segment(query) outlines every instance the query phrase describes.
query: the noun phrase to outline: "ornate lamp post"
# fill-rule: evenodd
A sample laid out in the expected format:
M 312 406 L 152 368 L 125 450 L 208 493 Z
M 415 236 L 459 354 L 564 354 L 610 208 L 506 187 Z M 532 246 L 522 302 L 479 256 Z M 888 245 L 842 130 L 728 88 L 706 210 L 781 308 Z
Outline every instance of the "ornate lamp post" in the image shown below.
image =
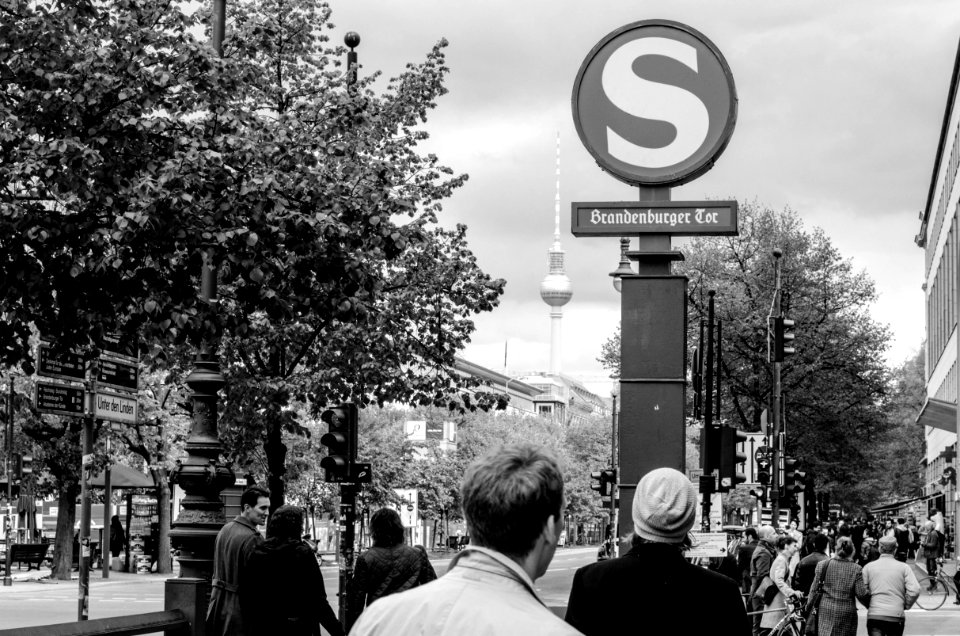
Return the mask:
M 621 277 L 627 275 L 632 275 L 635 273 L 632 268 L 627 253 L 629 249 L 630 241 L 629 237 L 620 237 L 621 253 L 620 260 L 618 268 L 609 274 L 613 279 L 613 286 L 618 293 L 621 292 L 622 284 Z

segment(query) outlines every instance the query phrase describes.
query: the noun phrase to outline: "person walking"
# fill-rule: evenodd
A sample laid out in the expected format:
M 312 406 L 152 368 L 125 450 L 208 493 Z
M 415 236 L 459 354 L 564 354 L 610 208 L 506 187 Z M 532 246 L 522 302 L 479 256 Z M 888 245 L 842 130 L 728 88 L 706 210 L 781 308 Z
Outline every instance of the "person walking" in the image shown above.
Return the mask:
M 936 531 L 935 526 L 933 521 L 928 520 L 925 524 L 926 533 L 921 546 L 921 556 L 925 559 L 927 572 L 928 576 L 935 576 L 938 568 L 937 563 L 937 559 L 940 555 L 940 534 Z
M 760 626 L 760 635 L 768 634 L 787 613 L 786 599 L 800 596 L 799 592 L 789 586 L 789 564 L 799 548 L 796 538 L 790 533 L 777 537 L 776 547 L 778 553 L 771 566 L 769 575 L 772 582 L 770 585 L 775 586 L 777 592 L 770 603 L 765 603 Z
M 776 538 L 776 531 L 772 526 L 764 525 L 758 531 L 759 541 L 751 559 L 750 571 L 751 579 L 750 593 L 748 600 L 752 615 L 753 632 L 755 636 L 759 634 L 762 617 L 763 604 L 763 594 L 760 586 L 769 575 L 771 565 L 776 556 L 775 542 Z
M 206 617 L 206 633 L 211 636 L 249 636 L 244 615 L 256 605 L 252 602 L 241 605 L 241 596 L 244 592 L 245 576 L 250 555 L 263 539 L 257 527 L 263 524 L 269 511 L 269 491 L 253 485 L 241 494 L 241 513 L 221 529 L 216 538 L 210 600 Z
M 574 576 L 567 607 L 566 622 L 587 636 L 596 636 L 625 633 L 625 626 L 636 625 L 645 618 L 663 617 L 672 632 L 683 634 L 709 633 L 724 636 L 747 636 L 751 630 L 737 581 L 686 561 L 683 553 L 691 545 L 689 535 L 695 521 L 698 491 L 684 474 L 671 468 L 659 468 L 646 473 L 637 485 L 632 504 L 633 535 L 631 551 L 621 557 L 591 564 L 578 569 Z
M 563 524 L 564 482 L 557 459 L 549 450 L 529 444 L 502 446 L 474 462 L 466 471 L 461 487 L 463 511 L 471 541 L 451 560 L 447 573 L 441 578 L 406 591 L 380 598 L 365 609 L 351 631 L 352 636 L 459 636 L 463 634 L 495 634 L 499 636 L 572 636 L 579 633 L 554 614 L 537 594 L 534 581 L 543 575 L 553 557 Z
M 301 539 L 303 524 L 303 510 L 295 506 L 285 505 L 276 509 L 271 516 L 267 528 L 267 539 L 255 547 L 249 558 L 244 580 L 243 601 L 254 606 L 248 613 L 249 618 L 248 633 L 252 636 L 271 636 L 278 633 L 287 636 L 318 636 L 320 625 L 332 636 L 343 636 L 344 631 L 334 611 L 328 602 L 321 572 L 314 552 L 308 544 Z
M 869 605 L 869 594 L 863 580 L 861 567 L 852 560 L 855 552 L 852 540 L 848 535 L 837 538 L 836 553 L 833 558 L 824 560 L 817 564 L 813 586 L 823 580 L 823 593 L 820 599 L 817 627 L 818 636 L 856 636 L 858 616 L 856 606 L 856 599 L 865 605 Z M 812 604 L 808 603 L 808 610 L 812 609 Z
M 122 524 L 118 515 L 111 516 L 110 533 L 110 543 L 109 547 L 110 553 L 113 558 L 117 558 L 121 552 L 125 550 L 126 540 L 126 536 Z
M 792 587 L 807 597 L 810 593 L 815 574 L 817 564 L 821 561 L 829 558 L 826 553 L 828 543 L 828 539 L 825 535 L 817 534 L 812 538 L 812 551 L 799 562 L 793 578 Z
M 374 545 L 364 552 L 357 561 L 353 578 L 347 587 L 347 627 L 348 631 L 366 607 L 379 598 L 424 584 L 436 579 L 436 574 L 424 550 L 404 545 L 404 528 L 398 512 L 391 508 L 382 508 L 373 513 L 370 520 L 370 529 Z
M 895 557 L 900 548 L 897 538 L 884 537 L 879 541 L 880 558 L 865 565 L 862 574 L 864 583 L 870 595 L 867 620 L 868 636 L 903 636 L 905 624 L 905 610 L 909 609 L 919 596 L 920 587 L 911 567 Z
M 910 546 L 913 541 L 912 533 L 906 525 L 906 519 L 900 516 L 894 529 L 894 536 L 897 542 L 897 549 L 895 553 L 896 561 L 906 562 L 909 554 Z

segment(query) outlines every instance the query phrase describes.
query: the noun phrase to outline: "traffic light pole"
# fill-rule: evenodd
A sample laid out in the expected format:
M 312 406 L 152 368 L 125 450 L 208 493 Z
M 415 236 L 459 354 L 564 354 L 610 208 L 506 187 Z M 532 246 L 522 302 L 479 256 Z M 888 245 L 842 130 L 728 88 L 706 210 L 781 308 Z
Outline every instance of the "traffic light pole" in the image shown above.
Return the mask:
M 12 469 L 13 433 L 14 428 L 13 423 L 14 377 L 11 373 L 7 406 L 7 421 L 6 438 L 7 452 L 6 471 L 7 487 L 6 491 L 7 509 L 5 528 L 5 574 L 3 580 L 3 586 L 12 586 L 12 553 L 11 549 L 12 525 Z
M 357 512 L 356 505 L 359 486 L 354 484 L 340 483 L 339 554 L 339 588 L 338 592 L 339 618 L 345 632 L 348 628 L 347 621 L 347 604 L 348 598 L 347 589 L 353 576 L 354 562 L 355 525 Z
M 780 448 L 781 409 L 781 362 L 777 360 L 778 354 L 774 351 L 772 356 L 773 360 L 772 413 L 773 424 L 772 445 L 772 461 L 770 498 L 771 506 L 771 525 L 775 528 L 779 528 L 780 468 L 782 459 L 781 454 L 783 449 Z M 773 250 L 775 273 L 775 296 L 771 318 L 778 319 L 782 317 L 780 267 L 780 259 L 783 253 L 778 249 Z
M 713 471 L 718 468 L 716 455 L 720 445 L 716 428 L 713 423 L 714 345 L 714 331 L 715 291 L 709 289 L 706 354 L 704 409 L 704 421 L 702 433 L 706 442 L 702 446 L 704 454 L 702 465 L 705 474 L 701 477 L 702 510 L 701 529 L 704 533 L 710 531 L 710 516 L 712 495 L 715 490 L 714 484 Z

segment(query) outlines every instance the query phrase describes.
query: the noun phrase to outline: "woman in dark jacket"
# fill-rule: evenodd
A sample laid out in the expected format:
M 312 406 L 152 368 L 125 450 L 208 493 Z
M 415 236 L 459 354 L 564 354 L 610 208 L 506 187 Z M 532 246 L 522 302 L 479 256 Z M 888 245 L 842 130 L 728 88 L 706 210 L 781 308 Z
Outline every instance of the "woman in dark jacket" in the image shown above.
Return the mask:
M 855 551 L 851 537 L 842 536 L 837 539 L 837 551 L 833 558 L 821 561 L 817 564 L 814 581 L 811 589 L 815 589 L 819 581 L 823 579 L 823 593 L 820 601 L 818 619 L 818 636 L 856 636 L 858 618 L 856 604 L 856 598 L 869 607 L 869 592 L 863 580 L 861 566 L 853 561 Z
M 251 632 L 254 636 L 269 636 L 282 634 L 286 636 L 320 636 L 320 625 L 333 636 L 342 636 L 344 631 L 327 599 L 320 569 L 315 555 L 309 546 L 300 539 L 303 523 L 303 511 L 296 506 L 281 506 L 271 514 L 267 530 L 268 539 L 255 548 L 249 559 L 248 569 L 244 576 L 249 585 L 245 584 L 243 603 L 250 611 L 252 627 Z
M 367 605 L 384 596 L 407 590 L 438 578 L 424 549 L 411 547 L 404 544 L 404 529 L 397 511 L 389 508 L 378 509 L 370 518 L 370 529 L 374 545 L 362 554 L 357 561 L 354 576 L 348 587 L 347 627 L 349 631 Z
M 125 551 L 126 539 L 124 530 L 118 515 L 113 515 L 111 519 L 110 538 L 110 545 L 109 547 L 112 558 L 118 557 L 121 551 Z

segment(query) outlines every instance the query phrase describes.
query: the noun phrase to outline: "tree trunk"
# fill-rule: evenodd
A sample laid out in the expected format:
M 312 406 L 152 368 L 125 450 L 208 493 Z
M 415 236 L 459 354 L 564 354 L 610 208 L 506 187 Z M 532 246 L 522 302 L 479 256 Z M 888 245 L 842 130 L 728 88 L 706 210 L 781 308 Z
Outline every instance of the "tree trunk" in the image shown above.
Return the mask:
M 267 458 L 268 478 L 268 487 L 270 491 L 270 505 L 271 513 L 285 503 L 285 486 L 283 477 L 285 473 L 285 460 L 287 449 L 282 440 L 282 428 L 279 421 L 268 423 L 266 440 L 264 444 L 264 450 Z
M 59 492 L 57 521 L 51 577 L 58 580 L 70 581 L 73 565 L 74 526 L 76 519 L 77 498 L 79 489 L 77 485 L 66 488 L 61 488 Z
M 171 519 L 170 502 L 171 495 L 168 475 L 166 469 L 150 469 L 156 486 L 158 506 L 158 524 L 159 528 L 157 573 L 166 574 L 172 572 L 172 564 L 170 534 Z

